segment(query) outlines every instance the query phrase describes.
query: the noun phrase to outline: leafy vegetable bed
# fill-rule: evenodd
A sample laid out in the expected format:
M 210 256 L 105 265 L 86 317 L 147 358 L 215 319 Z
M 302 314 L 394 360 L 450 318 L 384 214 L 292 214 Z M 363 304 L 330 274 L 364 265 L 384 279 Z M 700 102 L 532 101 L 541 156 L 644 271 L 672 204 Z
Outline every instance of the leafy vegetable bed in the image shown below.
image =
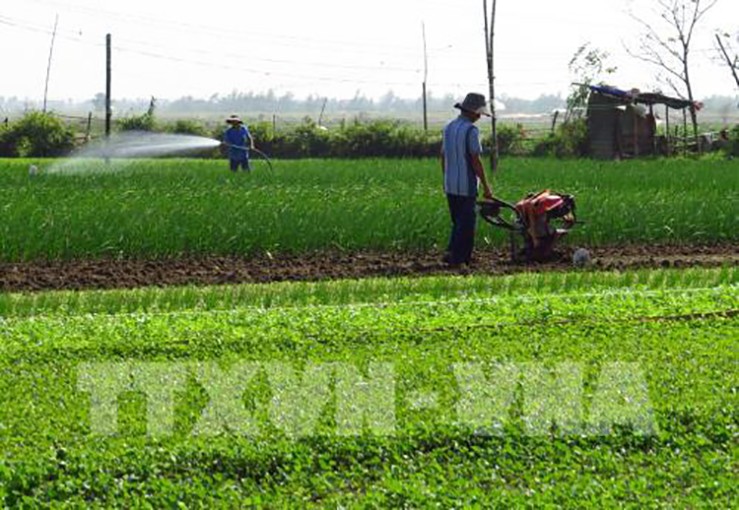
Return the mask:
M 173 505 L 290 505 L 470 506 L 477 503 L 574 505 L 699 506 L 709 501 L 724 507 L 737 498 L 735 475 L 737 444 L 736 380 L 739 295 L 735 268 L 599 273 L 520 274 L 507 277 L 443 277 L 94 292 L 3 295 L 0 352 L 0 493 L 6 505 L 61 501 L 82 506 Z

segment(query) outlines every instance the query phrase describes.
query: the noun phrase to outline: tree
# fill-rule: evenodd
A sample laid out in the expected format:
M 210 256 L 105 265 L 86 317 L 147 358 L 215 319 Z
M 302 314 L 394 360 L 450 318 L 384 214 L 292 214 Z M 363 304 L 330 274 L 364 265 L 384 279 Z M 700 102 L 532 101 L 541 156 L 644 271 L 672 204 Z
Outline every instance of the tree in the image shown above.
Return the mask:
M 575 87 L 567 98 L 567 111 L 565 122 L 569 121 L 578 108 L 585 107 L 590 89 L 588 88 L 595 83 L 601 85 L 605 84 L 602 78 L 603 74 L 609 75 L 615 73 L 618 68 L 606 65 L 606 60 L 610 57 L 608 53 L 597 48 L 591 48 L 589 43 L 585 43 L 579 47 L 568 64 L 569 69 L 574 79 L 573 86 Z
M 731 71 L 738 88 L 739 86 L 739 75 L 737 74 L 739 70 L 739 56 L 733 50 L 729 42 L 725 44 L 722 40 L 722 37 L 728 41 L 730 37 L 729 33 L 725 33 L 721 36 L 717 33 L 715 36 L 717 43 L 717 48 L 721 55 L 723 61 L 725 61 Z M 737 37 L 738 41 L 739 37 Z
M 639 40 L 638 50 L 626 49 L 634 57 L 657 66 L 664 74 L 661 78 L 678 96 L 689 101 L 691 105 L 689 108 L 694 136 L 698 136 L 697 109 L 690 74 L 690 50 L 696 26 L 705 13 L 716 4 L 719 0 L 653 0 L 656 9 L 657 19 L 647 20 L 637 17 L 632 12 L 632 16 L 645 30 Z

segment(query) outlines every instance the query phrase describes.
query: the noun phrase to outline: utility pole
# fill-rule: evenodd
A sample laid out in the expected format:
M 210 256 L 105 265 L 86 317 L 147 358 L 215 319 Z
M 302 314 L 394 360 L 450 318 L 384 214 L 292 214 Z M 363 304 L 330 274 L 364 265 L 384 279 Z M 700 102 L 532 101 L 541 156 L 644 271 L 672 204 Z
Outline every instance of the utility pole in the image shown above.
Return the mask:
M 111 102 L 111 73 L 112 69 L 111 62 L 111 34 L 106 34 L 106 88 L 105 111 L 106 109 L 105 118 L 105 134 L 106 138 L 109 138 L 111 129 L 111 119 L 112 115 Z
M 494 78 L 494 31 L 496 8 L 496 0 L 493 0 L 489 17 L 488 14 L 487 0 L 483 0 L 485 41 L 490 102 L 491 120 L 492 134 L 491 132 L 492 145 L 490 155 L 491 172 L 497 171 L 499 158 L 498 149 L 496 123 L 495 99 Z
M 424 131 L 428 131 L 427 108 L 427 78 L 428 70 L 427 47 L 426 42 L 425 23 L 422 22 L 423 52 L 424 50 L 424 71 L 422 87 L 423 115 L 423 121 Z
M 57 29 L 59 17 L 57 13 L 55 20 L 48 59 L 46 76 L 44 93 L 43 108 L 43 113 L 46 113 L 47 107 L 47 100 L 48 88 L 54 45 Z

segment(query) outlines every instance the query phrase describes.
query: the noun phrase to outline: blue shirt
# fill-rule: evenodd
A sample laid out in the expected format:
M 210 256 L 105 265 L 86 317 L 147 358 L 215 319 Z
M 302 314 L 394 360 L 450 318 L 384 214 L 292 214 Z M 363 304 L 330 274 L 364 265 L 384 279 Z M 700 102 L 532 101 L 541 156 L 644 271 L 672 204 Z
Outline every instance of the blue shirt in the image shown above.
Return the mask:
M 250 146 L 251 138 L 250 132 L 246 126 L 242 124 L 237 127 L 231 127 L 225 130 L 224 135 L 224 141 L 231 146 L 229 148 L 229 159 L 239 160 L 248 157 L 248 147 Z
M 470 155 L 481 155 L 482 149 L 479 138 L 479 130 L 470 119 L 461 115 L 444 126 L 442 141 L 442 152 L 444 156 L 444 189 L 447 194 L 472 197 L 477 196 L 478 180 L 470 161 Z

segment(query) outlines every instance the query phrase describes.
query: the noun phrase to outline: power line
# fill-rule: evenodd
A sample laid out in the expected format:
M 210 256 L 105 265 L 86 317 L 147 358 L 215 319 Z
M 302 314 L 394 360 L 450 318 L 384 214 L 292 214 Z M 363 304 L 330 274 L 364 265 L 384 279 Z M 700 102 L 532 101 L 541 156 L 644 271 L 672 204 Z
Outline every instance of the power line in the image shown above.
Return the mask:
M 154 18 L 126 13 L 70 5 L 65 3 L 61 4 L 52 0 L 25 0 L 32 2 L 63 7 L 70 10 L 89 14 L 95 16 L 103 16 L 107 18 L 126 19 L 149 25 L 160 31 L 164 29 L 188 34 L 199 33 L 220 38 L 234 37 L 240 40 L 253 39 L 257 42 L 271 41 L 270 45 L 276 43 L 293 47 L 297 45 L 303 47 L 310 45 L 328 46 L 331 50 L 336 50 L 337 43 L 344 47 L 353 47 L 355 52 L 360 48 L 365 48 L 369 47 L 368 51 L 378 54 L 378 48 L 382 48 L 379 54 L 390 55 L 397 55 L 398 53 L 409 52 L 416 54 L 420 53 L 420 48 L 411 47 L 374 41 L 362 42 L 355 40 L 333 40 L 302 36 L 276 35 L 272 32 L 261 32 L 251 29 L 247 31 L 198 24 L 178 22 L 171 19 Z
M 302 86 L 320 83 L 335 83 L 365 85 L 377 85 L 411 87 L 420 83 L 421 69 L 417 66 L 384 65 L 352 64 L 332 62 L 320 62 L 310 59 L 273 58 L 228 52 L 220 52 L 197 48 L 174 47 L 142 40 L 119 38 L 114 51 L 180 64 L 236 71 L 271 78 L 286 78 Z M 147 24 L 187 33 L 201 33 L 212 36 L 217 34 L 221 39 L 236 35 L 243 38 L 244 34 L 231 30 L 215 29 L 207 26 L 158 20 L 132 15 L 79 7 L 77 9 L 99 15 L 114 16 L 129 20 L 144 20 Z M 438 63 L 447 56 L 455 58 L 452 62 L 443 66 L 444 75 L 453 75 L 458 72 L 474 74 L 469 66 L 464 66 L 459 59 L 460 51 L 449 45 L 429 51 L 434 62 Z M 285 36 L 263 35 L 270 40 L 310 52 L 316 45 L 336 43 L 320 39 Z M 0 23 L 17 29 L 40 33 L 47 35 L 51 33 L 47 26 L 25 20 L 20 20 L 0 15 Z M 104 46 L 101 41 L 93 40 L 78 30 L 60 29 L 59 36 L 74 43 L 98 47 Z M 381 44 L 374 44 L 370 47 L 363 43 L 354 43 L 349 41 L 341 48 L 335 48 L 335 54 L 342 53 L 372 52 L 377 47 L 388 47 Z M 504 87 L 551 85 L 551 81 L 505 81 L 504 77 L 497 82 Z M 432 80 L 430 86 L 463 88 L 461 84 Z M 287 71 L 283 67 L 319 69 L 319 73 Z M 517 50 L 507 54 L 522 60 L 530 52 Z M 177 56 L 176 49 L 201 56 L 197 58 Z M 41 0 L 27 0 L 35 3 L 61 5 L 57 2 Z M 476 83 L 467 81 L 464 87 L 484 85 L 482 81 Z M 374 73 L 371 77 L 357 76 L 353 73 Z M 389 73 L 396 73 L 397 78 L 389 80 L 385 76 Z M 409 78 L 403 79 L 398 73 L 406 73 Z M 393 57 L 398 57 L 398 47 L 393 52 Z M 432 74 L 441 68 L 432 66 Z M 252 31 L 252 37 L 262 37 Z M 128 71 L 128 75 L 136 75 L 135 71 Z M 698 51 L 712 51 L 707 48 Z
M 241 54 L 210 51 L 196 48 L 186 50 L 191 53 L 199 53 L 207 57 L 212 57 L 236 59 L 247 59 L 251 61 L 278 64 L 293 65 L 297 64 L 328 68 L 391 72 L 420 72 L 418 67 L 401 67 L 389 65 L 371 65 L 339 64 L 311 61 L 256 57 Z M 202 61 L 168 55 L 158 52 L 153 52 L 149 50 L 141 50 L 117 43 L 116 50 L 120 50 L 139 53 L 145 56 L 168 59 L 185 63 L 205 64 Z M 12 19 L 5 16 L 0 16 L 0 23 L 21 29 L 46 34 L 52 33 L 46 27 L 42 27 Z M 101 43 L 84 40 L 79 36 L 79 32 L 65 31 L 61 35 L 69 41 L 101 47 Z M 175 49 L 170 46 L 154 44 L 132 39 L 121 38 L 117 40 L 150 48 L 162 48 L 170 50 Z M 218 67 L 231 68 L 227 65 L 219 65 Z

